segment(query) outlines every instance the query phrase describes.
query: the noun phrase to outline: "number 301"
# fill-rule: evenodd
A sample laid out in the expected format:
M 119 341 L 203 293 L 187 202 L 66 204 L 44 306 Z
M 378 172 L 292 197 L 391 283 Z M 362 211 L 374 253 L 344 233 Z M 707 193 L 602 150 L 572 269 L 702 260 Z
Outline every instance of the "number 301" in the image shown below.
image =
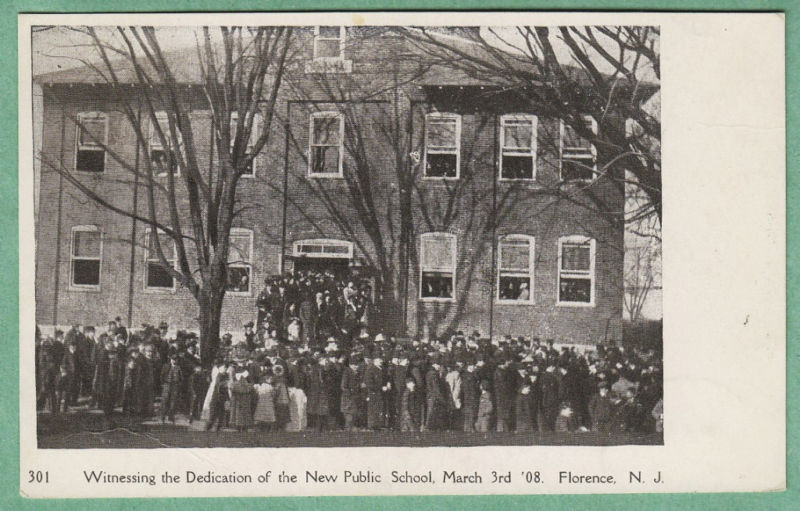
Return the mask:
M 29 475 L 28 483 L 49 483 L 49 471 L 44 471 L 36 470 L 38 471 L 28 470 L 28 477 Z

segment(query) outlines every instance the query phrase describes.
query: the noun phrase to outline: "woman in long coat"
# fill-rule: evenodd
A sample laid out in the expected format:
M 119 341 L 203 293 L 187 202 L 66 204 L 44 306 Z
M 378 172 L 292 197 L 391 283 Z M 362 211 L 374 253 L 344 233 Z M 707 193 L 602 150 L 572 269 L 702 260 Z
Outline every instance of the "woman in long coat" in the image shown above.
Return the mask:
M 262 377 L 262 382 L 255 385 L 255 392 L 257 396 L 257 401 L 253 419 L 255 424 L 260 428 L 264 428 L 268 430 L 272 430 L 276 422 L 276 418 L 274 400 L 275 398 L 273 386 L 269 383 L 270 377 L 266 375 Z
M 358 414 L 358 403 L 357 403 L 360 387 L 356 363 L 352 360 L 349 366 L 344 367 L 341 382 L 341 389 L 340 408 L 345 420 L 345 429 L 349 431 L 353 429 L 354 425 L 354 419 Z
M 249 383 L 246 379 L 244 373 L 237 373 L 235 382 L 230 386 L 231 399 L 230 414 L 230 425 L 240 431 L 244 431 L 253 426 L 253 420 L 252 401 L 254 390 L 253 384 Z
M 330 410 L 328 399 L 328 390 L 325 385 L 325 381 L 324 368 L 318 363 L 313 363 L 310 368 L 310 372 L 308 384 L 307 407 L 307 411 L 312 427 L 322 430 L 325 425 Z

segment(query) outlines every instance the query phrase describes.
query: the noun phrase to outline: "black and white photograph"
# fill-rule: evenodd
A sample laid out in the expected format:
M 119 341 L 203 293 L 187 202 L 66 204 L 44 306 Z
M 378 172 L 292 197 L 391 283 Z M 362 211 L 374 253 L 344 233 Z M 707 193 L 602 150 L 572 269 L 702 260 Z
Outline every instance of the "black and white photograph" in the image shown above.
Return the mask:
M 663 445 L 664 425 L 661 284 L 661 169 L 660 28 L 656 26 L 267 26 L 37 25 L 31 31 L 35 239 L 35 338 L 21 342 L 34 350 L 38 448 L 301 447 L 540 445 Z

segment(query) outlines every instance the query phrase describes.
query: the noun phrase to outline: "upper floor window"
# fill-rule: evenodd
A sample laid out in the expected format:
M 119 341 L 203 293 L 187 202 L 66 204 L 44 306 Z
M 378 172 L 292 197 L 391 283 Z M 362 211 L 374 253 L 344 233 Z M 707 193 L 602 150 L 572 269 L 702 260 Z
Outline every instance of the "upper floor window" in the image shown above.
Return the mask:
M 498 267 L 497 300 L 504 303 L 533 303 L 534 246 L 534 238 L 526 235 L 510 235 L 502 238 L 498 245 Z
M 426 300 L 435 300 L 450 301 L 454 299 L 456 282 L 456 235 L 447 233 L 427 233 L 421 235 L 420 280 L 420 298 Z
M 91 225 L 73 227 L 71 235 L 70 266 L 71 270 L 70 286 L 76 288 L 99 289 L 100 285 L 101 264 L 102 258 L 102 235 L 97 226 Z
M 105 147 L 107 143 L 107 118 L 104 112 L 83 112 L 78 114 L 77 119 L 76 149 L 75 168 L 78 171 L 103 173 L 105 169 Z
M 461 117 L 455 114 L 431 113 L 425 117 L 425 147 L 424 178 L 456 179 L 459 177 L 460 159 L 460 145 Z
M 149 228 L 146 232 L 145 275 L 145 290 L 175 291 L 175 279 L 168 269 L 164 267 L 158 255 L 158 248 L 156 245 L 156 237 Z M 157 234 L 159 244 L 168 264 L 174 268 L 177 261 L 177 248 L 172 238 L 164 232 L 159 231 Z
M 234 228 L 230 232 L 229 244 L 227 280 L 226 291 L 229 293 L 248 295 L 251 293 L 251 280 L 252 262 L 251 257 L 253 250 L 253 233 L 250 229 Z
M 344 59 L 344 54 L 346 31 L 345 27 L 339 26 L 318 26 L 314 28 L 313 59 Z
M 595 281 L 595 240 L 584 236 L 569 236 L 558 239 L 558 297 L 557 304 L 562 305 L 578 305 L 589 306 L 594 305 Z
M 311 115 L 309 141 L 309 176 L 314 177 L 342 177 L 344 125 L 344 118 L 339 112 L 316 112 Z
M 148 142 L 149 154 L 151 165 L 155 174 L 161 176 L 166 176 L 171 167 L 174 175 L 179 175 L 179 166 L 176 156 L 173 151 L 172 146 L 171 134 L 169 125 L 168 114 L 162 110 L 154 114 L 158 124 L 158 130 L 154 124 L 151 124 Z
M 250 134 L 245 150 L 245 157 L 250 157 L 253 153 L 255 145 L 260 135 L 261 123 L 262 117 L 260 113 L 256 112 L 253 118 Z M 231 151 L 233 151 L 236 140 L 239 119 L 238 112 L 232 112 L 230 123 L 230 137 Z M 251 158 L 246 167 L 242 172 L 242 177 L 255 177 L 255 158 Z
M 530 115 L 521 115 L 505 115 L 501 117 L 500 142 L 501 147 L 500 168 L 500 180 L 534 180 L 536 173 L 536 158 L 537 117 Z
M 567 181 L 572 180 L 590 180 L 594 178 L 597 169 L 596 165 L 597 153 L 595 145 L 589 140 L 579 134 L 574 127 L 561 120 L 560 127 L 560 146 L 561 180 Z M 597 135 L 597 122 L 591 115 L 584 115 L 582 119 L 586 130 L 593 134 Z

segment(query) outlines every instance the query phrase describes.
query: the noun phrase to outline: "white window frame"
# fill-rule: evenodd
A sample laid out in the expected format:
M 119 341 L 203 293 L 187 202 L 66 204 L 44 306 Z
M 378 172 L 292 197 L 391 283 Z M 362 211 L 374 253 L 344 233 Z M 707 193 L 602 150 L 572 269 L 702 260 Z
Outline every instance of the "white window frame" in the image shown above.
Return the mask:
M 343 178 L 344 137 L 345 136 L 344 117 L 341 112 L 333 111 L 312 112 L 309 119 L 308 161 L 308 177 L 318 179 L 335 178 Z M 323 118 L 336 118 L 339 122 L 338 166 L 338 173 L 316 173 L 312 171 L 313 167 L 314 147 L 333 147 L 333 145 L 327 144 L 314 144 L 314 123 L 316 119 L 321 119 Z
M 151 151 L 154 149 L 165 151 L 151 118 L 150 129 L 148 137 L 148 157 L 152 162 Z M 168 151 L 172 151 L 171 142 L 171 135 L 169 131 L 169 121 L 167 112 L 163 111 L 156 111 L 155 115 L 157 122 L 161 123 L 163 120 L 166 125 L 166 131 L 164 135 L 170 145 L 166 150 Z M 181 172 L 181 167 L 176 156 L 175 163 L 175 171 L 173 172 L 173 176 L 180 176 Z M 153 169 L 155 177 L 166 177 L 169 172 L 160 172 L 155 166 Z M 180 141 L 178 149 L 180 151 Z M 178 135 L 180 138 L 180 134 L 178 131 Z M 162 131 L 165 129 L 162 126 Z
M 560 118 L 559 135 L 559 180 L 564 181 L 563 173 L 564 151 L 565 147 L 564 146 L 565 124 L 564 120 Z M 592 159 L 592 178 L 588 179 L 575 179 L 570 181 L 586 182 L 593 181 L 597 176 L 597 152 L 595 144 L 592 143 L 590 148 Z M 591 121 L 591 128 L 594 135 L 597 135 L 598 131 L 597 121 L 590 115 L 586 114 L 582 116 L 585 121 Z M 572 157 L 573 159 L 577 159 L 577 157 Z
M 531 114 L 507 114 L 500 117 L 500 152 L 498 165 L 499 167 L 499 180 L 509 182 L 530 182 L 536 180 L 537 172 L 537 147 L 538 117 Z M 529 151 L 521 151 L 519 148 L 505 147 L 505 126 L 508 121 L 531 121 L 531 133 L 532 139 Z M 503 163 L 505 155 L 512 156 L 530 156 L 532 160 L 532 176 L 529 178 L 507 178 L 503 177 Z
M 259 137 L 263 119 L 261 113 L 257 111 L 254 115 L 250 136 L 247 147 L 246 154 L 252 154 L 255 144 Z M 252 174 L 241 174 L 240 178 L 255 179 L 257 172 L 257 156 L 254 156 L 252 162 Z M 230 134 L 232 134 L 238 122 L 238 111 L 232 111 L 230 119 Z M 235 137 L 231 135 L 230 145 L 232 151 L 235 143 Z
M 231 236 L 237 235 L 241 236 L 246 234 L 249 238 L 249 261 L 243 262 L 228 263 L 228 268 L 249 268 L 248 292 L 226 291 L 226 295 L 239 296 L 252 296 L 253 292 L 253 262 L 254 234 L 253 230 L 245 228 L 232 228 L 230 232 Z M 230 247 L 229 248 L 229 258 L 230 256 Z
M 596 274 L 595 270 L 596 250 L 596 240 L 587 236 L 579 235 L 562 236 L 558 240 L 557 267 L 556 306 L 575 307 L 594 307 L 596 302 Z M 585 244 L 589 243 L 590 253 L 590 268 L 588 272 L 573 272 L 562 270 L 562 250 L 564 245 L 581 244 Z M 560 284 L 562 277 L 577 278 L 586 278 L 590 279 L 590 302 L 566 302 L 560 300 Z
M 454 302 L 456 297 L 458 240 L 456 235 L 452 233 L 440 232 L 429 232 L 420 235 L 420 250 L 419 259 L 420 263 L 419 280 L 419 300 L 423 302 Z M 423 259 L 424 245 L 426 239 L 445 239 L 452 240 L 452 268 L 436 267 L 425 267 Z M 427 272 L 451 272 L 452 294 L 451 298 L 431 297 L 423 297 L 422 291 L 423 289 L 423 274 Z
M 150 237 L 153 231 L 150 227 L 145 230 L 144 259 L 145 264 L 143 273 L 144 279 L 144 291 L 148 293 L 153 293 L 157 294 L 162 293 L 175 293 L 177 289 L 177 279 L 173 277 L 172 280 L 173 284 L 171 288 L 161 287 L 148 287 L 149 263 L 152 261 L 157 261 L 157 259 L 150 259 L 149 247 Z M 171 239 L 173 247 L 173 267 L 177 269 L 177 246 L 174 240 Z M 157 232 L 160 234 L 165 234 L 162 230 L 158 229 Z
M 106 112 L 98 111 L 88 111 L 84 112 L 78 112 L 77 117 L 76 132 L 74 158 L 74 165 L 75 171 L 82 172 L 89 174 L 105 174 L 108 161 L 106 149 L 91 145 L 85 145 L 81 144 L 81 139 L 83 119 L 94 118 L 102 118 L 104 123 L 104 138 L 102 142 L 104 146 L 108 146 L 108 133 L 109 129 L 108 116 Z M 77 164 L 79 151 L 103 151 L 103 171 L 100 172 L 78 169 Z
M 99 291 L 101 288 L 103 265 L 103 234 L 97 225 L 78 225 L 71 228 L 70 247 L 70 276 L 69 285 L 70 289 L 78 291 Z M 97 232 L 99 235 L 99 253 L 98 257 L 76 257 L 74 252 L 75 234 L 78 232 Z M 77 260 L 95 260 L 99 261 L 98 279 L 98 284 L 94 285 L 74 284 L 74 261 Z
M 344 60 L 345 52 L 346 31 L 346 27 L 342 26 L 339 26 L 339 37 L 325 37 L 320 34 L 320 26 L 314 26 L 313 48 L 312 59 L 318 61 L 340 61 Z M 339 57 L 326 57 L 318 56 L 318 41 L 338 41 L 339 45 Z
M 496 291 L 495 296 L 497 304 L 522 305 L 531 305 L 535 303 L 534 296 L 534 283 L 535 239 L 533 236 L 521 234 L 510 234 L 501 237 L 498 241 L 497 250 L 497 266 Z M 524 241 L 528 242 L 529 248 L 529 264 L 527 272 L 512 270 L 503 270 L 502 265 L 502 248 L 504 242 L 514 242 Z M 500 298 L 500 282 L 501 276 L 521 277 L 525 277 L 529 278 L 529 300 L 509 300 Z
M 458 180 L 460 177 L 461 155 L 461 115 L 452 113 L 436 112 L 432 112 L 425 115 L 424 132 L 424 140 L 423 179 L 428 180 Z M 455 153 L 451 149 L 433 148 L 429 148 L 428 144 L 429 124 L 430 120 L 455 120 Z M 427 164 L 428 154 L 456 154 L 456 175 L 451 177 L 449 176 L 427 176 Z

